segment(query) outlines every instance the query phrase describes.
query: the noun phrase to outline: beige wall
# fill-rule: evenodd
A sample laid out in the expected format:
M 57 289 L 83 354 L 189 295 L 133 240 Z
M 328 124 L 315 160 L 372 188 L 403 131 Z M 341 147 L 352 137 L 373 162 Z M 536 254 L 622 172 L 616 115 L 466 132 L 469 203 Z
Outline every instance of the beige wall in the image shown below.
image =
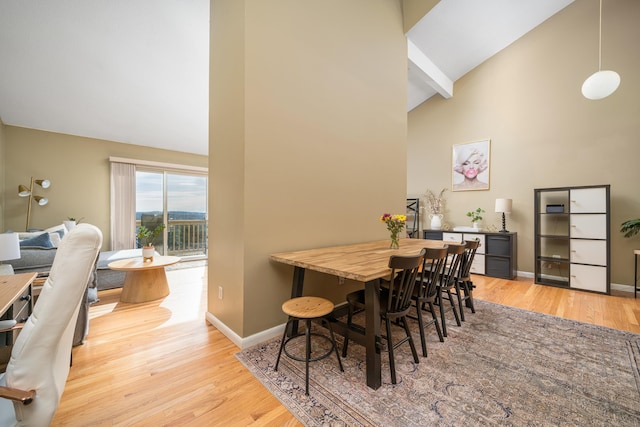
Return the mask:
M 507 219 L 507 229 L 518 232 L 518 270 L 533 273 L 533 189 L 548 187 L 611 184 L 612 283 L 629 284 L 633 283 L 633 249 L 640 247 L 639 239 L 623 239 L 618 227 L 624 220 L 640 217 L 640 201 L 635 173 L 640 152 L 640 73 L 640 52 L 636 46 L 640 36 L 640 3 L 636 0 L 618 0 L 606 3 L 603 13 L 603 68 L 615 69 L 622 77 L 620 89 L 608 98 L 594 102 L 583 98 L 580 91 L 583 80 L 597 70 L 598 2 L 578 0 L 455 83 L 453 99 L 446 100 L 436 96 L 410 112 L 408 120 L 408 194 L 421 196 L 428 189 L 438 191 L 444 187 L 451 188 L 451 145 L 491 138 L 491 162 L 490 191 L 447 192 L 446 222 L 452 225 L 470 225 L 465 213 L 480 206 L 487 211 L 485 225 L 492 224 L 500 228 L 501 217 L 493 211 L 495 198 L 512 197 L 514 211 Z
M 407 32 L 421 19 L 440 1 L 438 0 L 402 0 L 402 8 L 404 27 L 405 34 Z
M 4 217 L 5 183 L 5 167 L 6 159 L 5 148 L 4 125 L 0 117 L 0 233 L 5 229 L 4 224 Z
M 19 184 L 29 185 L 31 177 L 51 180 L 51 188 L 45 189 L 36 186 L 34 194 L 49 197 L 49 203 L 44 206 L 32 205 L 30 228 L 44 228 L 59 224 L 70 216 L 80 218 L 99 227 L 104 235 L 103 251 L 109 249 L 110 233 L 110 165 L 108 159 L 112 156 L 196 166 L 207 166 L 207 157 L 190 154 L 62 134 L 11 126 L 4 126 L 5 152 L 5 173 L 6 185 L 3 194 L 5 201 L 4 210 L 4 229 L 20 231 L 25 229 L 27 199 L 17 197 L 17 189 Z
M 271 253 L 388 237 L 378 218 L 383 212 L 404 212 L 406 189 L 406 42 L 403 32 L 400 2 L 385 0 L 330 0 L 319 2 L 213 0 L 211 10 L 210 148 L 211 218 L 208 310 L 243 338 L 286 321 L 280 304 L 290 296 L 293 268 L 268 262 Z M 339 286 L 337 278 L 309 272 L 305 292 L 326 296 L 340 303 L 353 284 Z M 224 286 L 224 300 L 217 299 L 217 286 Z

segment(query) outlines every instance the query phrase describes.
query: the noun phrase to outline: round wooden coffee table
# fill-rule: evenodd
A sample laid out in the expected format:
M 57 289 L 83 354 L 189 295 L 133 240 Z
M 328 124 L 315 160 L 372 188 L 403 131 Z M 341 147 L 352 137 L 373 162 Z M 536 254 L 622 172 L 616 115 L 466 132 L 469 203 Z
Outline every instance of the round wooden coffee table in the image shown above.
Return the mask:
M 154 256 L 153 261 L 144 262 L 142 257 L 118 260 L 108 264 L 108 267 L 113 270 L 118 270 L 126 272 L 123 288 L 120 299 L 122 302 L 135 303 L 145 302 L 159 299 L 169 295 L 169 288 L 165 271 L 165 267 L 176 263 L 180 261 L 180 257 L 170 256 Z

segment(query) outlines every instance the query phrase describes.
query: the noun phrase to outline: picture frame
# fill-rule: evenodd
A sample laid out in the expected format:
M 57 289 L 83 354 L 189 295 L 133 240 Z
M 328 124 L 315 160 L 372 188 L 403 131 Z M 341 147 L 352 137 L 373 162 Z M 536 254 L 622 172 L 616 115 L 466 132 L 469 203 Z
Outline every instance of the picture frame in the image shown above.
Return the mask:
M 452 191 L 468 191 L 489 190 L 490 186 L 490 139 L 486 139 L 478 141 L 453 145 L 451 177 L 452 181 Z

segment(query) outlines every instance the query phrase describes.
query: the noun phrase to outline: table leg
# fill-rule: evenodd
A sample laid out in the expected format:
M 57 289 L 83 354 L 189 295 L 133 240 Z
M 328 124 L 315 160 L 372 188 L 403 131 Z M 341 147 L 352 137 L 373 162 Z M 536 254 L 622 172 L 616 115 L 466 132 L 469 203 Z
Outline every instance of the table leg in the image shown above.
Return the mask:
M 377 346 L 380 339 L 380 313 L 379 290 L 380 284 L 379 280 L 374 280 L 365 283 L 365 303 L 366 307 L 365 311 L 366 317 L 365 333 L 366 351 L 366 365 L 367 385 L 374 389 L 378 389 L 381 385 L 381 359 L 380 348 Z
M 305 269 L 301 267 L 295 266 L 294 271 L 292 285 L 291 298 L 294 298 L 302 296 L 302 293 L 304 282 Z M 293 336 L 294 331 L 298 331 L 298 322 L 299 321 L 295 320 L 291 322 L 290 321 L 287 332 L 287 336 L 289 337 Z
M 154 269 L 127 271 L 125 277 L 122 293 L 120 298 L 122 302 L 135 303 L 140 303 L 159 299 L 169 295 L 169 286 L 164 268 L 154 268 Z

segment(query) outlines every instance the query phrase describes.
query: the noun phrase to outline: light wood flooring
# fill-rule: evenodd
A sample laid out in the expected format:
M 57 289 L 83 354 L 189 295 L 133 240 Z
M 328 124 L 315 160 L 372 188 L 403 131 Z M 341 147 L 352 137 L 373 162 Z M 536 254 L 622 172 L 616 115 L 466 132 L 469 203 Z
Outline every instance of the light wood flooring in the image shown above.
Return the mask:
M 120 289 L 100 291 L 100 302 L 91 307 L 90 332 L 86 343 L 73 350 L 73 363 L 59 409 L 54 421 L 53 426 L 298 426 L 302 425 L 244 367 L 233 355 L 240 350 L 203 318 L 206 308 L 206 266 L 167 272 L 172 293 L 164 300 L 140 304 L 119 303 Z M 536 285 L 529 278 L 514 281 L 474 276 L 476 298 L 624 330 L 640 333 L 640 301 L 628 296 L 608 296 Z

